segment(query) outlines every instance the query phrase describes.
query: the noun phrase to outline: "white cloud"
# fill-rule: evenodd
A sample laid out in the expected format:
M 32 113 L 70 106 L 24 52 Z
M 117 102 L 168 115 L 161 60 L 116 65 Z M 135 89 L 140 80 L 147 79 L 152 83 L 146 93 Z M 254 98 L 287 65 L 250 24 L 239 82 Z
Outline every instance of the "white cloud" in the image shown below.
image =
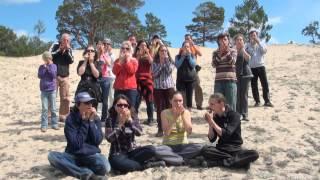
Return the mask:
M 273 17 L 269 18 L 268 22 L 273 25 L 276 25 L 282 23 L 282 17 L 278 16 L 277 17 Z
M 34 3 L 38 3 L 42 0 L 0 0 L 0 4 L 21 4 Z
M 25 36 L 29 36 L 29 33 L 25 30 L 14 30 L 14 31 L 18 37 Z

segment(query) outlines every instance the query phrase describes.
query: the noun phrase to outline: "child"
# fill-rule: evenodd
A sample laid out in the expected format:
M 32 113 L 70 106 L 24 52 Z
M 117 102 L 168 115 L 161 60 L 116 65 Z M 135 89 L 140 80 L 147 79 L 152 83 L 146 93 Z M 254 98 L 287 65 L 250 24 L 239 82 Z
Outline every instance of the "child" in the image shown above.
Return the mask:
M 57 67 L 52 61 L 52 56 L 50 52 L 46 51 L 42 54 L 42 58 L 44 62 L 44 64 L 40 65 L 39 69 L 38 70 L 38 77 L 40 80 L 41 102 L 42 106 L 41 119 L 41 130 L 42 132 L 46 132 L 48 125 L 48 104 L 50 109 L 51 115 L 51 124 L 53 129 L 57 130 L 59 129 L 58 124 L 57 118 L 56 103 L 55 104 L 56 98 L 56 83 L 57 71 Z

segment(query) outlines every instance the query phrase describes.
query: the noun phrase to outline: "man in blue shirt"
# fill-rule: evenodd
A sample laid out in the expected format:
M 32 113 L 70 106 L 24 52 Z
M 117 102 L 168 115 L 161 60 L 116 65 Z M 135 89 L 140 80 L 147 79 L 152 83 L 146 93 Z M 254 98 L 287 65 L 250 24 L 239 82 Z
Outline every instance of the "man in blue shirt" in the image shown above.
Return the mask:
M 76 104 L 73 111 L 68 116 L 65 125 L 64 131 L 67 142 L 67 146 L 64 153 L 56 152 L 53 151 L 49 153 L 48 158 L 51 165 L 66 174 L 81 179 L 106 179 L 105 175 L 110 171 L 110 166 L 106 157 L 102 155 L 99 146 L 103 139 L 103 135 L 101 127 L 101 122 L 96 110 L 92 105 L 96 100 L 89 95 L 87 91 L 76 94 L 75 101 Z

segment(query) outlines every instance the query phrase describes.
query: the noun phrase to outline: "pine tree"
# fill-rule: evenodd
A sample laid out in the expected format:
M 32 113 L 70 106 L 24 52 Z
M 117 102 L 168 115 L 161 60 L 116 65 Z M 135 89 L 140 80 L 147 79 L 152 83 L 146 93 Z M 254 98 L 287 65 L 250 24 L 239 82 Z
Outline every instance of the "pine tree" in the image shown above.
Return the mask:
M 302 34 L 305 36 L 311 36 L 312 39 L 309 41 L 314 44 L 316 44 L 320 42 L 318 41 L 317 43 L 316 39 L 320 40 L 320 33 L 318 32 L 319 28 L 319 23 L 318 21 L 314 21 L 312 22 L 302 30 Z

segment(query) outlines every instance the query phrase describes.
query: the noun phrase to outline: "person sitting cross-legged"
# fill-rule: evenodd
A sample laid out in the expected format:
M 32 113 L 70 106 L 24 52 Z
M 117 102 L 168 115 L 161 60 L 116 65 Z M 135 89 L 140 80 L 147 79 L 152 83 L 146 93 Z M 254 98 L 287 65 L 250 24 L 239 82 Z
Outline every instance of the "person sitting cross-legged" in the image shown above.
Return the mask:
M 92 106 L 96 100 L 90 96 L 88 92 L 81 92 L 76 95 L 75 100 L 76 105 L 71 113 L 67 116 L 64 131 L 67 142 L 67 146 L 64 153 L 52 151 L 48 154 L 48 160 L 53 167 L 60 170 L 67 175 L 82 179 L 106 179 L 106 175 L 110 170 L 110 166 L 106 157 L 102 155 L 99 146 L 103 139 L 103 135 L 101 127 L 101 123 L 100 119 L 97 115 L 96 109 Z
M 208 138 L 212 143 L 216 141 L 219 136 L 219 139 L 216 146 L 210 145 L 203 147 L 201 154 L 206 161 L 208 167 L 218 166 L 222 166 L 230 168 L 241 168 L 250 169 L 250 163 L 253 162 L 259 158 L 258 152 L 254 150 L 244 150 L 241 146 L 243 142 L 241 135 L 241 131 L 240 114 L 234 111 L 226 104 L 226 100 L 221 93 L 217 93 L 210 96 L 209 101 L 209 106 L 210 110 L 205 115 L 205 120 L 208 122 L 209 126 Z

